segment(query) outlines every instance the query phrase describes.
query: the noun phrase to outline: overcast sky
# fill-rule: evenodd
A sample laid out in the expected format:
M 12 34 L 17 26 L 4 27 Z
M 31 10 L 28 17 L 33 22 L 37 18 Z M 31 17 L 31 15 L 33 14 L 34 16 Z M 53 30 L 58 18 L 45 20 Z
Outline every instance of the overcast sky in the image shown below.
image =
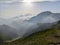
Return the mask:
M 19 16 L 20 15 L 32 14 L 32 15 L 35 15 L 44 11 L 58 12 L 57 13 L 60 13 L 60 1 L 57 0 L 54 0 L 54 1 L 50 0 L 49 2 L 41 2 L 42 0 L 34 0 L 34 1 L 40 1 L 40 3 L 39 2 L 38 3 L 32 3 L 32 2 L 28 3 L 26 2 L 26 3 L 23 2 L 23 3 L 20 2 L 20 3 L 18 1 L 20 1 L 20 0 L 0 0 L 0 17 L 3 17 L 3 18 L 10 18 L 15 16 Z M 43 0 L 43 1 L 46 1 L 46 0 Z M 22 0 L 21 1 L 22 1 Z M 1 2 L 2 1 L 2 2 Z M 52 1 L 52 2 L 51 1 Z M 14 3 L 15 2 L 15 3 Z
M 13 2 L 19 2 L 26 1 L 30 1 L 28 0 L 0 0 L 0 1 L 5 2 L 10 2 L 8 1 Z M 60 0 L 30 0 L 34 2 L 45 1 L 60 1 Z
M 22 0 L 0 0 L 0 1 L 22 1 Z M 56 0 L 34 0 L 34 1 L 56 1 Z M 58 1 L 58 0 L 57 1 Z

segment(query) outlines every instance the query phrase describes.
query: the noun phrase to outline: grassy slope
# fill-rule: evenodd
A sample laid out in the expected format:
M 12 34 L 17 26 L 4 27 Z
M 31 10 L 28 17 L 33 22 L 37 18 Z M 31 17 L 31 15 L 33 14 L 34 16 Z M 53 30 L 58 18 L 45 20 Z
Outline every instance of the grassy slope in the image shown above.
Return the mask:
M 55 37 L 55 35 L 59 35 L 60 33 L 60 29 L 59 29 L 55 27 L 54 28 L 48 29 L 44 31 L 35 33 L 25 38 L 19 39 L 15 41 L 8 43 L 4 43 L 0 45 L 47 45 L 52 42 L 60 42 L 60 37 Z

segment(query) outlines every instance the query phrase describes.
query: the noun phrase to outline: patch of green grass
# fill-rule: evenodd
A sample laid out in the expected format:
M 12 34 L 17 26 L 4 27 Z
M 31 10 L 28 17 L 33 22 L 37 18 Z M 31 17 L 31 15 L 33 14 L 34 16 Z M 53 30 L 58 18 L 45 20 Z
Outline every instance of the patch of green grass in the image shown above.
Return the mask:
M 34 33 L 31 35 L 25 38 L 19 39 L 15 41 L 8 43 L 3 44 L 5 45 L 48 45 L 49 41 L 49 39 L 48 41 L 46 37 L 51 35 L 54 34 L 55 31 L 51 29 L 47 29 L 47 30 L 35 33 Z

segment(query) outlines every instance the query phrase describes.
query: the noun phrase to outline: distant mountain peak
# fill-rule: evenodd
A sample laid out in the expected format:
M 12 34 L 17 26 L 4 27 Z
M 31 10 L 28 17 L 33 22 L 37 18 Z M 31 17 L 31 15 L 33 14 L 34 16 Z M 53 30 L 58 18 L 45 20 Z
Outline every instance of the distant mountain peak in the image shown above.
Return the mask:
M 59 14 L 57 13 L 53 13 L 49 11 L 45 11 L 45 12 L 40 13 L 36 16 L 31 18 L 29 21 L 29 22 L 38 23 L 39 22 L 40 23 L 44 22 L 42 23 L 48 22 L 46 23 L 53 22 L 60 20 L 60 12 Z
M 53 13 L 50 11 L 44 11 L 46 12 L 42 12 L 45 13 Z
M 52 14 L 52 12 L 48 11 L 44 11 L 46 12 L 42 12 L 41 14 Z
M 42 15 L 43 16 L 47 16 L 48 14 L 48 16 L 52 14 L 53 14 L 53 13 L 49 11 L 44 11 L 46 12 L 42 12 L 38 14 L 38 16 Z

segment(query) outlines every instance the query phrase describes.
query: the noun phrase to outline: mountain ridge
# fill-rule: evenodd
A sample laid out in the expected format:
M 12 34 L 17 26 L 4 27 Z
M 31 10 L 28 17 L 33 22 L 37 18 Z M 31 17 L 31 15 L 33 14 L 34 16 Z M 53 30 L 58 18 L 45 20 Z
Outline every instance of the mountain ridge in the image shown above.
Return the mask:
M 60 13 L 59 13 L 53 13 L 49 11 L 44 11 L 46 12 L 43 12 L 34 17 L 33 17 L 28 21 L 31 22 L 35 23 L 36 22 L 37 23 L 40 21 L 42 24 L 45 19 L 45 17 L 46 19 L 47 17 L 46 24 L 48 20 L 54 21 L 52 22 L 58 21 L 58 17 L 59 17 L 60 20 Z M 58 16 L 56 15 L 58 14 Z M 49 22 L 48 21 L 48 23 L 49 23 Z M 33 21 L 34 21 L 34 22 L 33 22 Z
M 60 27 L 60 21 L 59 21 L 57 22 L 56 23 L 56 24 L 52 26 L 52 28 L 47 29 L 43 31 L 37 32 L 32 34 L 27 37 L 16 40 L 11 42 L 3 43 L 1 44 L 6 45 L 50 45 L 51 43 L 55 44 L 55 43 L 59 44 L 57 43 L 60 42 L 60 38 L 59 37 L 55 37 L 56 35 L 59 36 L 60 33 L 56 33 L 59 32 L 60 32 L 60 28 L 57 27 Z M 38 30 L 38 29 L 37 28 L 37 30 Z
M 49 11 L 43 12 L 39 14 L 38 15 L 31 18 L 30 20 L 22 21 L 18 19 L 18 20 L 16 20 L 11 22 L 8 19 L 9 23 L 7 22 L 4 27 L 4 25 L 2 27 L 0 26 L 1 28 L 0 28 L 0 31 L 2 31 L 2 32 L 5 31 L 5 32 L 7 34 L 7 33 L 10 34 L 11 31 L 11 35 L 14 33 L 15 36 L 15 34 L 18 35 L 18 36 L 15 37 L 18 37 L 19 36 L 20 37 L 22 38 L 22 37 L 25 37 L 33 33 L 38 32 L 38 31 L 42 31 L 43 29 L 48 29 L 48 28 L 51 28 L 53 24 L 54 25 L 56 21 L 57 22 L 58 20 L 60 20 L 60 14 L 58 14 L 58 17 L 57 14 L 53 13 Z M 8 30 L 8 32 L 5 31 L 5 30 Z M 6 25 L 8 25 L 7 27 Z M 36 29 L 39 29 L 39 30 Z M 44 15 L 44 14 L 46 14 Z M 50 14 L 48 15 L 48 14 Z M 43 15 L 42 14 L 43 14 Z M 59 17 L 59 18 L 58 18 Z M 20 21 L 21 21 L 21 22 Z M 3 30 L 3 31 L 2 31 Z M 3 34 L 4 34 L 4 33 Z

